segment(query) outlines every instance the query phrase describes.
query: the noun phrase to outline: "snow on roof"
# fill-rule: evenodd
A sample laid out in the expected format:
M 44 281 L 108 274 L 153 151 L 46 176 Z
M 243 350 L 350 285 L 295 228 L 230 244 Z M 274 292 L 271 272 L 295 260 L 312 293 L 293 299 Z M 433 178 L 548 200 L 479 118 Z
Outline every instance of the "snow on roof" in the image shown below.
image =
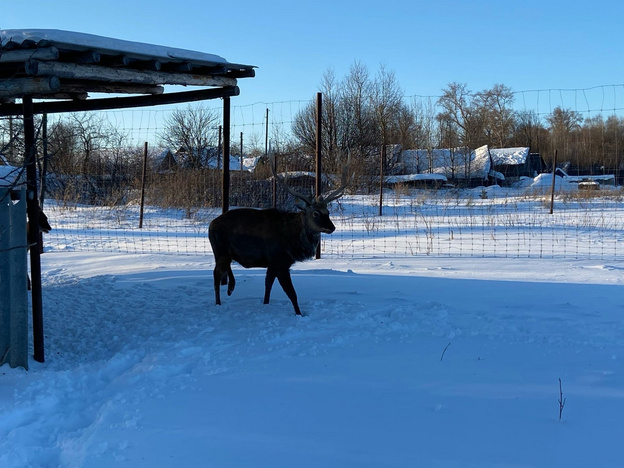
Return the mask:
M 439 169 L 450 168 L 466 161 L 469 153 L 467 148 L 437 149 L 420 149 L 404 150 L 402 155 L 405 168 L 408 173 L 425 173 Z
M 434 173 L 449 175 L 457 179 L 476 178 L 486 179 L 490 175 L 491 165 L 487 144 L 471 152 L 469 158 L 465 157 L 460 158 L 456 157 L 452 160 L 447 162 L 443 165 L 434 168 Z M 469 174 L 466 173 L 469 169 Z
M 529 154 L 529 147 L 516 147 L 512 148 L 492 148 L 489 150 L 491 155 L 493 164 L 496 165 L 521 165 L 525 163 Z
M 9 187 L 13 185 L 21 174 L 21 168 L 9 165 L 0 165 L 0 187 Z
M 224 58 L 217 55 L 169 47 L 130 41 L 77 32 L 52 29 L 9 29 L 0 31 L 0 43 L 14 42 L 20 44 L 31 41 L 40 46 L 52 46 L 63 48 L 90 50 L 94 49 L 109 53 L 120 53 L 139 58 L 160 58 L 169 61 L 173 60 L 201 62 L 207 65 L 224 64 L 228 63 Z
M 447 177 L 441 174 L 420 173 L 422 174 L 395 175 L 385 177 L 385 182 L 389 184 L 403 183 L 407 182 L 418 181 L 434 181 L 447 182 Z

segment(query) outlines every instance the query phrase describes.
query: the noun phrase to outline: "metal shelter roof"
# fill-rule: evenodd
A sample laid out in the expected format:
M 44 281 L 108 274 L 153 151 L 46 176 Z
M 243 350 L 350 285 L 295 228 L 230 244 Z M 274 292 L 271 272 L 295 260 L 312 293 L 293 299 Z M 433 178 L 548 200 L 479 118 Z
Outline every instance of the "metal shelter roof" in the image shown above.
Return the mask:
M 27 186 L 26 196 L 29 225 L 28 240 L 31 261 L 34 359 L 40 362 L 44 362 L 44 343 L 41 283 L 40 240 L 38 222 L 40 211 L 37 193 L 37 163 L 34 114 L 91 111 L 96 110 L 129 108 L 223 98 L 223 210 L 229 208 L 229 183 L 230 97 L 239 94 L 237 79 L 255 76 L 254 66 L 231 63 L 217 55 L 60 30 L 25 29 L 21 30 L 0 30 L 0 116 L 23 116 L 24 140 L 24 164 L 26 168 Z M 165 93 L 165 85 L 193 86 L 199 90 Z M 107 98 L 90 98 L 89 93 L 106 94 Z
M 33 29 L 0 30 L 0 115 L 21 114 L 21 107 L 14 102 L 26 95 L 40 101 L 34 104 L 34 113 L 82 111 L 167 104 L 239 95 L 237 79 L 255 76 L 254 66 L 232 63 L 217 55 L 193 51 L 61 30 Z M 195 91 L 165 93 L 165 84 L 200 88 Z M 90 99 L 89 93 L 102 93 L 126 96 L 106 99 Z

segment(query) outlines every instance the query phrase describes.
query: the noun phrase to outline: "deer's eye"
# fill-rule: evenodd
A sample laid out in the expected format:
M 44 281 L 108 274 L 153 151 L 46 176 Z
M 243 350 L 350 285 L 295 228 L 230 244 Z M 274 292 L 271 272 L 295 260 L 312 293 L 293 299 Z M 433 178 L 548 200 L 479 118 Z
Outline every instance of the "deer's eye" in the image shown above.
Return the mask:
M 313 217 L 315 218 L 319 218 L 320 216 L 320 215 L 319 211 L 314 211 L 313 213 Z

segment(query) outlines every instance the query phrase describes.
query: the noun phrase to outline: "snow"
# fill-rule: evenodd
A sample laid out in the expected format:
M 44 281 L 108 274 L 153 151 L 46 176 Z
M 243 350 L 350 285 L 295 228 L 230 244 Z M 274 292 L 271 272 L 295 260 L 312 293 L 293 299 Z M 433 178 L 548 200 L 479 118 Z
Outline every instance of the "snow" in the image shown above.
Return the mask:
M 0 367 L 0 464 L 3 468 L 32 467 L 406 467 L 620 467 L 624 404 L 624 290 L 624 263 L 600 260 L 412 256 L 378 255 L 345 258 L 337 254 L 295 265 L 291 274 L 305 317 L 298 317 L 277 283 L 269 305 L 262 305 L 264 270 L 234 267 L 237 289 L 217 308 L 212 287 L 213 258 L 209 255 L 133 254 L 75 250 L 48 238 L 42 259 L 46 363 L 31 362 L 30 371 Z M 566 403 L 559 420 L 559 378 Z M 52 223 L 62 224 L 60 211 Z
M 409 182 L 418 181 L 430 181 L 447 182 L 446 176 L 439 174 L 430 174 L 418 174 L 398 175 L 388 176 L 384 179 L 386 183 L 392 184 Z
M 194 51 L 112 38 L 77 32 L 52 29 L 9 29 L 0 31 L 0 43 L 4 44 L 9 41 L 20 43 L 27 41 L 38 43 L 42 41 L 58 47 L 67 47 L 71 49 L 79 48 L 85 50 L 95 49 L 113 54 L 118 53 L 142 57 L 159 58 L 172 60 L 205 62 L 211 64 L 223 64 L 228 63 L 225 59 L 217 55 Z
M 10 187 L 14 185 L 16 181 L 22 174 L 22 168 L 15 167 L 15 166 L 0 164 L 0 187 Z
M 536 176 L 527 188 L 527 191 L 532 192 L 543 192 L 541 193 L 549 192 L 552 188 L 552 173 L 543 173 Z M 567 177 L 562 177 L 555 174 L 555 192 L 574 192 L 578 191 L 578 183 L 574 181 L 570 181 Z
M 529 153 L 529 147 L 515 147 L 511 148 L 493 148 L 489 149 L 492 159 L 494 165 L 520 165 L 525 163 Z

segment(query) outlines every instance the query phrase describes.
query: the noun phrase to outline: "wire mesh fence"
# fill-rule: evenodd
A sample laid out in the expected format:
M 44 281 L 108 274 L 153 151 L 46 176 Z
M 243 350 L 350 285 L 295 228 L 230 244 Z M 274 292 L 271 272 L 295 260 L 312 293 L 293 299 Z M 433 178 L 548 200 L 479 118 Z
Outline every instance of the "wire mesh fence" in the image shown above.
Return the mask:
M 379 215 L 378 195 L 347 195 L 330 206 L 332 218 L 337 228 L 333 235 L 323 235 L 321 245 L 322 255 L 336 258 L 391 257 L 419 256 L 598 259 L 610 261 L 624 260 L 624 252 L 620 246 L 624 238 L 624 205 L 619 191 L 611 191 L 609 195 L 589 196 L 562 194 L 556 197 L 554 214 L 549 214 L 549 203 L 543 195 L 530 195 L 508 191 L 482 198 L 483 193 L 476 190 L 448 191 L 411 190 L 399 192 L 387 192 L 383 209 L 383 215 Z M 207 233 L 210 221 L 222 212 L 217 208 L 201 208 L 190 212 L 186 209 L 146 207 L 143 226 L 139 228 L 139 206 L 134 204 L 100 207 L 77 205 L 70 207 L 50 201 L 45 209 L 54 227 L 45 240 L 47 248 L 52 250 L 125 252 L 130 253 L 169 253 L 195 255 L 212 255 Z

